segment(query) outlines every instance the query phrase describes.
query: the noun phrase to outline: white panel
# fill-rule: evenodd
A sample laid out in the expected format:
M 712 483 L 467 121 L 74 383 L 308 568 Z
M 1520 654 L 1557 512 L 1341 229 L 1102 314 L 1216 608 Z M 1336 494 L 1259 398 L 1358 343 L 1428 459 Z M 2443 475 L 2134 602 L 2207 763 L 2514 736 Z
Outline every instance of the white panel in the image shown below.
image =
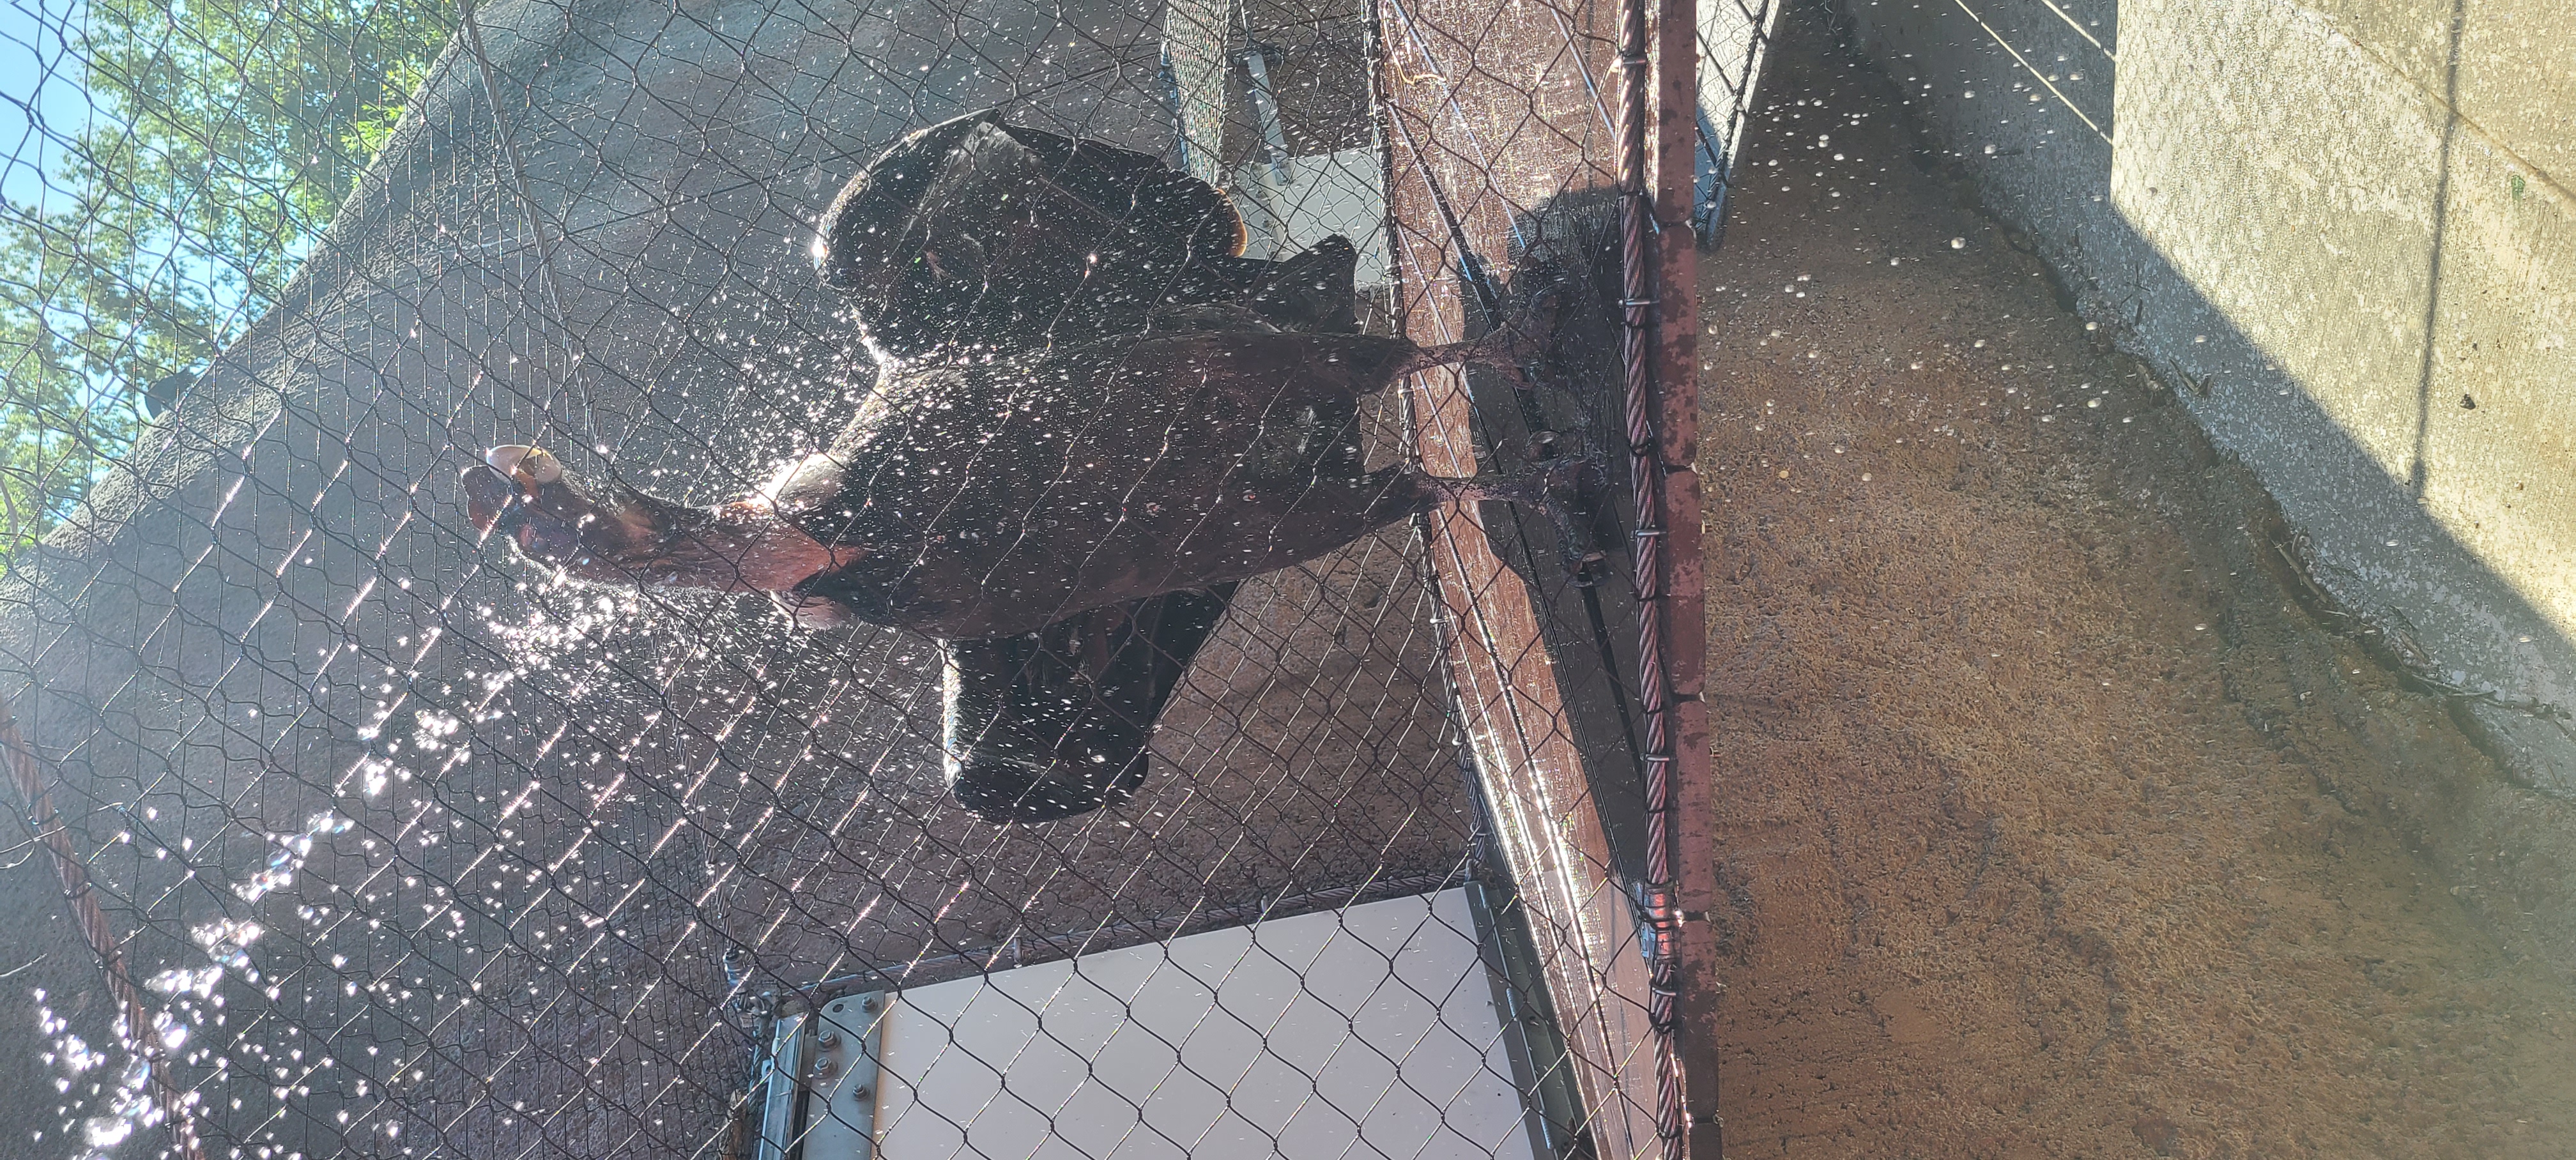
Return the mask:
M 1454 890 L 1208 933 L 902 992 L 884 1024 L 880 1154 L 890 1160 L 1089 1160 L 1197 1157 L 1529 1157 L 1530 1145 L 1464 891 Z
M 1291 157 L 1276 172 L 1267 162 L 1255 161 L 1239 168 L 1229 193 L 1243 217 L 1251 241 L 1248 254 L 1282 259 L 1338 233 L 1350 239 L 1360 252 L 1356 282 L 1363 289 L 1386 284 L 1389 267 L 1385 248 L 1386 220 L 1381 152 L 1374 147 L 1361 147 L 1326 155 Z

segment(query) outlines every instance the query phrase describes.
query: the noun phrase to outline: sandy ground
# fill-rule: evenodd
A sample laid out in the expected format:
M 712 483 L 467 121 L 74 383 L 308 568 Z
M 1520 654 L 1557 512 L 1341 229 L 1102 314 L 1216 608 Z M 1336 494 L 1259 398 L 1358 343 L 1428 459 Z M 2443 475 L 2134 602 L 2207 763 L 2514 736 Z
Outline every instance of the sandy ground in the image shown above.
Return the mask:
M 1918 170 L 1892 91 L 1812 28 L 1790 28 L 1747 150 L 1755 177 L 1706 276 L 1704 471 L 1709 484 L 1711 689 L 1721 775 L 1722 1085 L 1729 1157 L 2576 1157 L 2576 1002 L 2560 940 L 2512 885 L 2561 874 L 2570 810 L 2505 788 L 2443 710 L 2301 612 L 2260 550 L 2269 508 L 2244 471 L 2216 457 L 2169 393 L 2060 306 L 2041 272 L 1945 178 Z

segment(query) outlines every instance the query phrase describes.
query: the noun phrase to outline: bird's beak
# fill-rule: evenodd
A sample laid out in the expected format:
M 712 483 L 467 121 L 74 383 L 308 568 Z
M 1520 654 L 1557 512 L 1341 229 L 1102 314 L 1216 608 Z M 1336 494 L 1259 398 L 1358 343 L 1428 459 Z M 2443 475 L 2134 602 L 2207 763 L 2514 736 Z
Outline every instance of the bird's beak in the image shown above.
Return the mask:
M 525 445 L 503 445 L 486 452 L 483 466 L 465 468 L 462 481 L 467 494 L 469 519 L 486 535 L 495 531 L 514 535 L 527 520 L 532 504 L 540 498 L 543 488 L 563 480 L 564 470 L 558 459 L 542 449 Z
M 486 464 L 525 489 L 532 498 L 541 487 L 561 480 L 565 471 L 557 458 L 543 449 L 527 445 L 501 445 L 491 449 L 484 457 Z

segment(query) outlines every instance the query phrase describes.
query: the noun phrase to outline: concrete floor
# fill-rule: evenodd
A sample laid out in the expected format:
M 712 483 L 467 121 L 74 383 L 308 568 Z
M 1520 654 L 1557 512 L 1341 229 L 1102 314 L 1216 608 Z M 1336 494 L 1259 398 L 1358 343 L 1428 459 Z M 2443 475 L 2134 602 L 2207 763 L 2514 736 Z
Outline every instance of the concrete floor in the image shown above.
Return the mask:
M 2561 896 L 2576 815 L 2508 786 L 2445 711 L 2311 614 L 2272 544 L 2273 510 L 2246 470 L 2218 458 L 2167 390 L 2066 311 L 2042 271 L 1939 174 L 1921 171 L 1893 89 L 1793 14 L 1748 137 L 1746 181 L 1722 248 L 1707 261 L 1703 462 L 1709 497 L 1710 702 L 1718 749 L 1725 998 L 1718 1030 L 1728 1157 L 2576 1156 L 2576 1006 Z

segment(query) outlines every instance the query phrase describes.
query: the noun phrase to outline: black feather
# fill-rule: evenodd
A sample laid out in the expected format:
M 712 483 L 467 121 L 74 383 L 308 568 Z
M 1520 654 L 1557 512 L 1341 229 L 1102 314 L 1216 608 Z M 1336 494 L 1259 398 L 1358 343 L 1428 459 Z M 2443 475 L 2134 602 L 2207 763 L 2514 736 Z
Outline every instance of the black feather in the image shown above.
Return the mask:
M 868 339 L 879 352 L 902 361 L 942 351 L 1003 348 L 1140 331 L 1153 311 L 1175 296 L 1199 298 L 1222 288 L 1193 286 L 1212 272 L 1201 263 L 1239 255 L 1245 238 L 1241 220 L 1222 192 L 1143 153 L 1009 125 L 988 109 L 904 137 L 845 186 L 819 222 L 818 259 L 825 282 L 846 294 Z
M 1194 657 L 1222 617 L 1235 586 L 1229 583 L 1210 590 L 1168 593 L 1080 614 L 1028 635 L 947 643 L 943 679 L 943 743 L 948 787 L 959 804 L 987 821 L 1032 823 L 1054 820 L 1127 801 L 1146 776 L 1153 727 Z

